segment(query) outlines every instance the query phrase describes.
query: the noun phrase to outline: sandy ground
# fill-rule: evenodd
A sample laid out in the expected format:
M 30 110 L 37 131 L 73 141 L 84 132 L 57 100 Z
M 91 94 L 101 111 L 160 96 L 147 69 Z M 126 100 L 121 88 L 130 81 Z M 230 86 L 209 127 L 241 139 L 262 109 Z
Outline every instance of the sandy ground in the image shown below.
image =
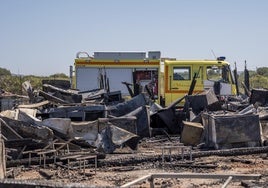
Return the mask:
M 215 174 L 261 174 L 262 176 L 260 180 L 247 180 L 231 181 L 228 187 L 268 187 L 268 154 L 262 152 L 262 154 L 222 157 L 214 156 L 195 158 L 191 161 L 187 160 L 174 160 L 162 162 L 161 160 L 144 162 L 140 163 L 121 166 L 116 165 L 102 166 L 97 168 L 96 175 L 93 167 L 86 168 L 84 176 L 83 170 L 75 169 L 69 171 L 65 168 L 51 164 L 44 169 L 42 166 L 32 166 L 29 168 L 22 168 L 20 172 L 16 175 L 15 179 L 32 180 L 44 180 L 53 182 L 78 183 L 99 187 L 105 186 L 108 187 L 117 187 L 125 184 L 143 176 L 155 173 L 192 173 Z M 221 187 L 227 179 L 177 179 L 179 178 L 169 179 L 160 178 L 154 180 L 154 187 Z M 140 144 L 138 151 L 134 152 L 129 149 L 117 149 L 115 154 L 108 154 L 105 159 L 99 160 L 104 165 L 106 160 L 116 159 L 120 160 L 126 156 L 151 155 L 162 152 L 154 147 L 148 147 L 148 144 Z M 150 187 L 150 182 L 145 180 L 133 187 Z M 188 166 L 183 165 L 181 164 L 188 164 Z

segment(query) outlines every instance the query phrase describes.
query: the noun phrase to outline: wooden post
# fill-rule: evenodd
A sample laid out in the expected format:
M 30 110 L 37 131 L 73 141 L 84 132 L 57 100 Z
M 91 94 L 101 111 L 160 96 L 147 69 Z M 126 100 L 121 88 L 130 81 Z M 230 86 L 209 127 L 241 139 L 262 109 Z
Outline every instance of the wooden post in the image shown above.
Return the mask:
M 2 138 L 2 134 L 0 132 L 0 179 L 4 179 L 6 175 L 6 161 L 5 150 L 5 146 L 4 142 Z

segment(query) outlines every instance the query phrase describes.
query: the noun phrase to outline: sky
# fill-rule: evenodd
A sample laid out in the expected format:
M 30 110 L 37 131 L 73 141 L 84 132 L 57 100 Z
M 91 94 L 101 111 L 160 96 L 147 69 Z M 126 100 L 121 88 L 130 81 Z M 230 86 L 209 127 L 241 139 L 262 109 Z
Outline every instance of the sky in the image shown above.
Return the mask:
M 219 56 L 225 56 L 233 69 L 235 61 L 239 70 L 243 70 L 246 60 L 248 69 L 255 70 L 259 67 L 268 66 L 266 58 L 268 54 L 268 0 L 262 0 L 182 0 L 0 0 L 0 67 L 5 68 L 16 74 L 47 76 L 57 73 L 64 73 L 69 75 L 69 66 L 74 64 L 76 53 L 80 51 L 87 51 L 91 56 L 95 52 L 138 52 L 161 51 L 161 57 L 170 57 L 180 59 L 214 59 Z

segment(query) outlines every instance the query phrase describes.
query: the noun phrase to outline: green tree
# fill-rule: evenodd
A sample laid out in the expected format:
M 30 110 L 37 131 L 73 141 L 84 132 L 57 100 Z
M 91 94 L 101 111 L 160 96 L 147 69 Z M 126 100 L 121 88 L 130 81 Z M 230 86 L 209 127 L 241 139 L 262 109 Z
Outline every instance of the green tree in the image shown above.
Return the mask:
M 21 84 L 20 77 L 16 76 L 8 75 L 4 75 L 6 76 L 1 76 L 0 78 L 0 82 L 1 86 L 0 87 L 5 91 L 6 91 L 16 94 L 21 94 Z
M 11 75 L 11 72 L 8 70 L 4 68 L 1 68 L 0 66 L 0 76 Z
M 250 79 L 250 86 L 253 88 L 263 88 L 268 89 L 267 87 L 268 83 L 268 77 L 263 76 L 258 74 L 258 75 L 255 76 Z
M 267 77 L 268 77 L 268 67 L 261 67 L 256 69 L 258 70 L 257 71 L 256 70 L 257 74 Z
M 69 78 L 66 74 L 62 73 L 57 73 L 49 76 L 50 78 L 54 78 L 55 80 L 55 78 L 60 79 L 68 79 Z
M 37 90 L 42 89 L 42 80 L 47 78 L 48 77 L 43 77 L 31 75 L 26 75 L 28 76 L 24 76 L 22 80 L 24 81 L 22 82 L 26 81 L 30 81 L 31 84 L 33 89 Z
M 264 67 L 260 68 L 255 71 L 250 70 L 249 73 L 250 89 L 255 88 L 266 88 L 267 90 L 268 80 L 268 69 L 267 67 Z M 239 85 L 240 87 L 240 91 L 243 91 L 242 87 L 241 82 L 244 82 L 244 73 L 241 73 L 238 78 Z
M 243 71 L 240 75 L 239 73 L 238 80 L 239 83 L 244 82 L 244 73 Z M 255 71 L 249 70 L 249 77 L 250 79 L 256 76 L 257 74 L 257 72 Z

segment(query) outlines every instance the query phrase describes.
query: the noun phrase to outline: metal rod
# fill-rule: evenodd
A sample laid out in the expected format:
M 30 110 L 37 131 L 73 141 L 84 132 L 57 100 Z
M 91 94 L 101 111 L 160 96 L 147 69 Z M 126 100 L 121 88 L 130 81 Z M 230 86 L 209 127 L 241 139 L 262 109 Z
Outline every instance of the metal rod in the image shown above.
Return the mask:
M 139 183 L 147 179 L 150 181 L 150 186 L 153 187 L 153 182 L 155 178 L 181 178 L 190 179 L 194 178 L 201 179 L 224 179 L 228 178 L 225 183 L 225 184 L 229 185 L 227 184 L 232 180 L 256 180 L 260 179 L 261 175 L 262 174 L 212 174 L 194 173 L 157 173 L 145 176 L 144 176 L 133 181 L 128 183 L 121 186 L 122 188 L 127 187 L 129 187 Z
M 261 176 L 261 174 L 212 174 L 194 173 L 155 173 L 157 174 L 152 174 L 152 178 L 191 178 L 208 179 L 223 179 L 227 178 L 231 176 L 233 177 L 233 179 L 239 180 L 244 179 L 242 180 L 247 180 L 251 179 L 258 180 Z
M 222 188 L 226 188 L 231 181 L 233 177 L 231 176 L 229 176 L 229 177 L 225 182 L 222 187 Z
M 120 187 L 123 188 L 130 187 L 131 186 L 139 183 L 150 178 L 151 176 L 152 175 L 148 175 L 144 176 L 133 181 L 123 185 Z

